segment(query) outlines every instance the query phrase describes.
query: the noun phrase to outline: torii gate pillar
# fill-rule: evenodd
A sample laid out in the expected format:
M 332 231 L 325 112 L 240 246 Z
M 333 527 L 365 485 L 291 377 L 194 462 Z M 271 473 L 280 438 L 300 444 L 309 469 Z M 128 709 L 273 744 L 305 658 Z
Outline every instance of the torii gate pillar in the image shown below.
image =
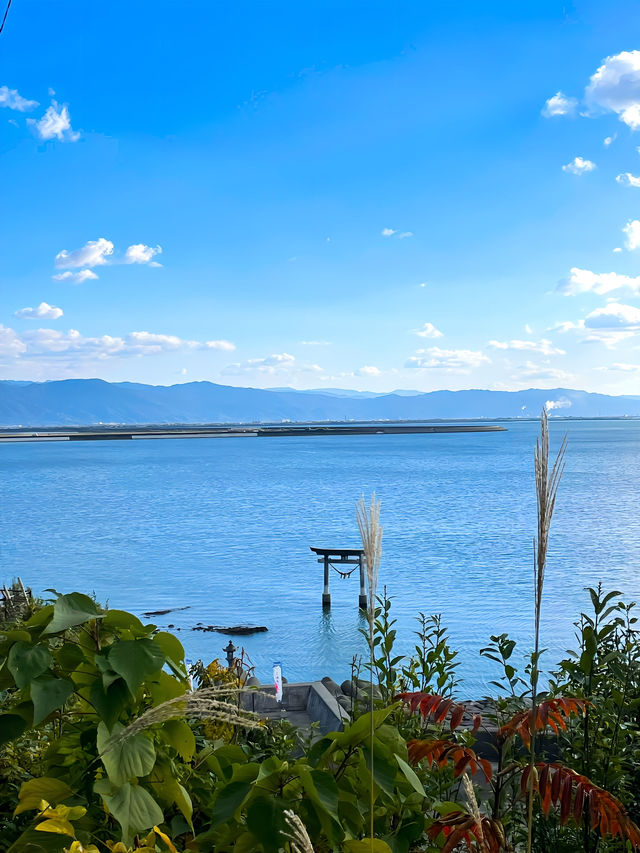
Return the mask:
M 319 563 L 323 563 L 324 574 L 323 581 L 322 606 L 327 609 L 331 607 L 330 582 L 330 567 L 347 576 L 354 571 L 342 573 L 338 566 L 348 565 L 358 565 L 359 571 L 360 589 L 358 603 L 360 609 L 367 610 L 367 600 L 364 561 L 364 551 L 360 549 L 327 549 L 311 547 L 312 551 L 317 555 Z

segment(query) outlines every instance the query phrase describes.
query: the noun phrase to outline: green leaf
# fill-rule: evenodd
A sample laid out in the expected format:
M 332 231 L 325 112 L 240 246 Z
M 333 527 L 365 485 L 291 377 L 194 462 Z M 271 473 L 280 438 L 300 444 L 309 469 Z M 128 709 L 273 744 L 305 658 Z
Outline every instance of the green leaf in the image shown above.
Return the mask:
M 30 688 L 31 699 L 34 707 L 33 725 L 35 726 L 43 720 L 53 711 L 62 707 L 74 690 L 74 684 L 70 680 L 43 675 L 31 681 Z
M 149 792 L 143 787 L 126 782 L 121 786 L 113 786 L 108 779 L 103 778 L 94 783 L 94 791 L 100 795 L 109 811 L 118 822 L 122 829 L 123 840 L 126 845 L 130 844 L 135 834 L 149 829 L 164 822 L 164 814 Z
M 379 839 L 368 839 L 364 840 L 349 840 L 344 842 L 344 849 L 345 853 L 373 853 L 392 853 L 391 849 L 387 843 Z
M 97 733 L 97 748 L 110 780 L 116 785 L 121 785 L 135 777 L 142 777 L 148 775 L 153 768 L 156 758 L 156 753 L 152 741 L 144 734 L 140 732 L 109 748 L 110 738 L 115 738 L 125 729 L 122 724 L 116 723 L 110 732 L 105 723 L 101 722 L 98 726 Z
M 175 665 L 179 664 L 184 661 L 185 656 L 185 652 L 183 647 L 179 640 L 172 634 L 168 632 L 159 632 L 153 636 L 153 642 L 160 647 L 166 658 L 172 660 Z
M 26 688 L 31 680 L 43 674 L 53 663 L 53 659 L 48 649 L 44 646 L 36 646 L 20 641 L 12 646 L 9 652 L 7 664 L 9 670 L 13 676 L 16 686 L 20 689 Z
M 40 777 L 28 781 L 22 784 L 18 796 L 18 805 L 14 811 L 14 815 L 31 810 L 39 810 L 41 801 L 45 800 L 51 805 L 56 805 L 73 796 L 73 791 L 64 781 L 56 778 Z
M 172 746 L 185 761 L 190 761 L 194 754 L 196 749 L 195 736 L 189 725 L 183 720 L 168 720 L 163 724 L 161 732 L 167 743 Z
M 23 717 L 15 714 L 2 714 L 0 717 L 0 746 L 11 741 L 18 737 L 27 729 L 28 723 Z
M 113 609 L 115 610 L 108 610 L 104 617 L 104 626 L 114 630 L 116 628 L 135 631 L 136 632 L 144 630 L 142 622 L 134 615 L 126 611 Z
M 108 728 L 111 728 L 122 712 L 130 700 L 130 693 L 122 677 L 105 689 L 102 681 L 96 678 L 91 685 L 90 694 L 90 701 Z
M 231 782 L 222 789 L 218 795 L 214 803 L 212 813 L 212 825 L 214 826 L 230 819 L 241 806 L 249 793 L 252 787 L 249 783 L 243 782 Z
M 140 639 L 132 641 L 121 640 L 113 644 L 109 652 L 108 658 L 112 669 L 124 678 L 133 696 L 143 682 L 145 678 L 161 669 L 165 661 L 165 656 L 161 649 L 149 639 Z
M 281 813 L 274 800 L 263 797 L 258 797 L 252 802 L 247 810 L 247 827 L 260 841 L 265 853 L 277 853 L 281 849 L 283 822 Z
M 395 758 L 399 766 L 400 770 L 407 780 L 412 786 L 417 793 L 426 798 L 426 795 L 423 786 L 414 770 L 401 758 L 396 753 Z
M 342 732 L 338 733 L 335 737 L 335 741 L 336 745 L 342 748 L 346 746 L 356 746 L 367 738 L 370 732 L 371 726 L 371 718 L 373 715 L 373 722 L 374 730 L 378 728 L 391 713 L 396 709 L 397 705 L 395 704 L 382 709 L 364 714 Z
M 398 769 L 391 759 L 390 754 L 382 754 L 381 750 L 375 749 L 373 765 L 373 776 L 375 781 L 387 794 L 392 795 L 395 789 L 395 780 Z M 370 773 L 372 769 L 371 758 L 371 751 L 366 745 L 362 749 L 367 768 Z
M 93 619 L 103 619 L 105 615 L 100 613 L 94 601 L 86 595 L 75 593 L 60 596 L 53 606 L 53 619 L 44 629 L 43 634 L 54 634 L 85 623 Z

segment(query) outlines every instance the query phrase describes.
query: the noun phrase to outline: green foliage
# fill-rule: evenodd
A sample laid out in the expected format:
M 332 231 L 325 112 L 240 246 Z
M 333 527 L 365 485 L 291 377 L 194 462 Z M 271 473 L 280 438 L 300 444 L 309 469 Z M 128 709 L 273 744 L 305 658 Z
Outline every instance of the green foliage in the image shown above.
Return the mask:
M 457 661 L 439 617 L 420 617 L 414 654 L 409 658 L 397 655 L 395 623 L 386 590 L 376 607 L 374 638 L 374 704 L 365 686 L 359 690 L 352 723 L 343 730 L 302 740 L 290 724 L 270 721 L 258 729 L 237 732 L 225 743 L 208 723 L 172 718 L 123 738 L 123 730 L 147 711 L 189 689 L 183 649 L 178 639 L 122 611 L 104 611 L 88 597 L 74 593 L 36 611 L 28 621 L 0 632 L 1 729 L 6 744 L 0 750 L 0 781 L 9 794 L 0 805 L 0 836 L 11 853 L 56 853 L 84 849 L 161 853 L 172 849 L 194 853 L 289 853 L 287 809 L 300 816 L 316 853 L 370 851 L 371 788 L 373 792 L 374 850 L 402 853 L 438 851 L 471 820 L 459 778 L 473 756 L 475 734 L 459 725 L 463 711 L 449 700 L 455 689 Z M 640 643 L 634 608 L 619 601 L 619 593 L 590 590 L 593 612 L 577 622 L 578 645 L 554 674 L 539 708 L 569 708 L 567 697 L 590 701 L 586 716 L 567 710 L 558 737 L 538 736 L 537 756 L 542 763 L 562 757 L 566 765 L 612 792 L 637 820 L 640 777 Z M 515 849 L 526 840 L 526 800 L 519 781 L 527 761 L 521 738 L 526 731 L 527 685 L 515 662 L 515 643 L 505 635 L 494 635 L 482 654 L 502 668 L 493 686 L 500 691 L 487 713 L 503 729 L 497 740 L 497 768 L 490 783 L 477 790 L 485 832 L 503 849 L 501 837 Z M 547 815 L 535 806 L 535 852 L 585 850 L 591 853 L 623 853 L 624 844 L 561 817 L 552 807 Z M 408 714 L 394 697 L 401 691 L 423 688 L 421 695 L 438 693 L 444 714 Z M 237 679 L 217 664 L 201 668 L 202 678 Z

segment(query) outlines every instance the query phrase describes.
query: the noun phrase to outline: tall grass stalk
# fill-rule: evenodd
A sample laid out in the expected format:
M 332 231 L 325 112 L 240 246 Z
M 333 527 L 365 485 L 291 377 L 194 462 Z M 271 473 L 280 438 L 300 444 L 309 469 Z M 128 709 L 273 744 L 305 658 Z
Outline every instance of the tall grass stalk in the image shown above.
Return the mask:
M 537 729 L 541 605 L 545 574 L 549 534 L 559 484 L 564 471 L 567 435 L 565 434 L 553 465 L 549 467 L 549 439 L 547 410 L 543 409 L 541 415 L 541 433 L 536 442 L 534 453 L 534 467 L 537 504 L 537 535 L 533 540 L 534 562 L 534 616 L 535 620 L 534 647 L 531 670 L 531 730 L 529 787 L 527 833 L 527 853 L 531 853 L 533 836 L 533 798 L 535 778 L 536 727 Z
M 356 505 L 356 514 L 363 547 L 368 584 L 368 620 L 370 659 L 370 749 L 371 763 L 370 772 L 371 776 L 370 787 L 370 844 L 373 852 L 374 830 L 374 726 L 373 703 L 374 643 L 374 634 L 376 595 L 381 554 L 382 528 L 379 523 L 380 509 L 380 503 L 373 492 L 368 509 L 365 503 L 364 494 Z

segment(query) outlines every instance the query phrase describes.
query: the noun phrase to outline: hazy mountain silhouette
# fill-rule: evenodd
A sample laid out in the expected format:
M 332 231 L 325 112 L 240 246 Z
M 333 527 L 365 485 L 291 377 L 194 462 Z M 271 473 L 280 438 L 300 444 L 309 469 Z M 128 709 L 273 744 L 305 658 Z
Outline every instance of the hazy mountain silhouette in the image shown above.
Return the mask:
M 291 389 L 266 390 L 219 385 L 208 382 L 196 382 L 167 386 L 153 386 L 128 382 L 111 383 L 98 379 L 79 379 L 36 383 L 0 381 L 0 426 L 31 426 L 82 425 L 105 423 L 187 423 L 331 420 L 505 418 L 538 416 L 543 405 L 549 402 L 551 414 L 581 417 L 640 416 L 640 396 L 611 396 L 567 389 L 534 389 L 512 392 L 482 390 L 442 391 L 424 393 L 396 391 L 392 393 L 370 396 L 360 392 L 334 391 L 298 391 Z

